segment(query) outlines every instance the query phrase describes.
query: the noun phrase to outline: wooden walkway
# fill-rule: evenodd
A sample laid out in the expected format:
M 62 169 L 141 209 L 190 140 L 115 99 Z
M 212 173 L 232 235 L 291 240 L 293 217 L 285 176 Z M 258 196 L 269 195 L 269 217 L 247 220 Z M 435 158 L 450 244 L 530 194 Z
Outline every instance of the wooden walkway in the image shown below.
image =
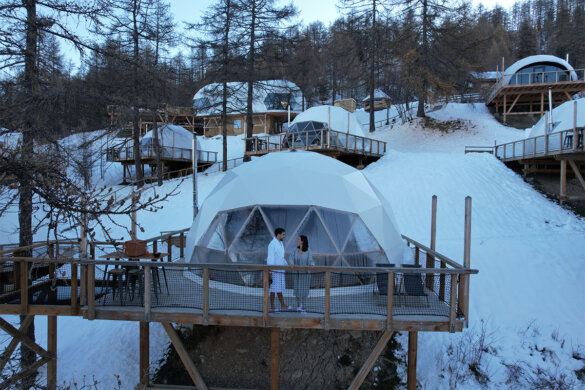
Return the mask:
M 274 152 L 290 150 L 292 149 L 313 151 L 333 157 L 354 166 L 364 166 L 372 162 L 376 161 L 386 153 L 386 142 L 327 129 L 313 130 L 299 132 L 295 132 L 294 134 L 284 133 L 268 136 L 256 136 L 244 139 L 247 145 L 245 154 L 249 156 L 259 156 Z
M 296 268 L 230 264 L 195 264 L 182 262 L 185 239 L 183 230 L 148 240 L 151 253 L 166 249 L 166 256 L 158 261 L 100 260 L 100 255 L 112 252 L 112 243 L 96 242 L 89 243 L 88 258 L 80 258 L 81 249 L 77 241 L 40 243 L 24 249 L 34 250 L 35 257 L 15 257 L 13 253 L 24 248 L 5 248 L 0 253 L 0 314 L 23 315 L 25 319 L 19 330 L 0 318 L 0 327 L 12 336 L 14 347 L 20 342 L 32 348 L 40 356 L 39 364 L 47 364 L 47 386 L 56 389 L 57 316 L 81 316 L 89 320 L 135 321 L 140 324 L 140 389 L 157 388 L 149 383 L 149 322 L 161 322 L 197 388 L 206 389 L 206 385 L 171 323 L 271 328 L 271 389 L 278 389 L 278 333 L 281 328 L 363 330 L 382 332 L 380 340 L 350 386 L 357 390 L 395 331 L 409 331 L 408 362 L 408 389 L 416 388 L 416 343 L 418 331 L 459 332 L 466 326 L 469 306 L 469 276 L 478 272 L 469 267 L 469 242 L 466 238 L 464 266 L 407 237 L 402 236 L 413 252 L 415 265 L 392 267 L 326 267 Z M 284 270 L 286 277 L 285 302 L 293 308 L 276 311 L 271 310 L 269 298 L 269 273 L 274 270 Z M 27 338 L 25 331 L 35 315 L 48 316 L 49 346 L 46 350 Z M 304 313 L 297 311 L 292 286 L 296 271 L 311 274 L 311 286 Z M 59 246 L 64 246 L 71 256 L 60 257 L 64 252 Z M 466 237 L 470 236 L 470 225 L 466 224 Z M 470 214 L 470 203 L 465 215 Z

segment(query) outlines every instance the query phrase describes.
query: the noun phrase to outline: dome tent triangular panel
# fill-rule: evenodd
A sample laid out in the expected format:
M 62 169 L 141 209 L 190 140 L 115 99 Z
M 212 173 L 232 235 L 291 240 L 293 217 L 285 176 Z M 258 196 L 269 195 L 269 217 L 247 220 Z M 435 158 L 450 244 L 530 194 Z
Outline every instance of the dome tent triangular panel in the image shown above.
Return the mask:
M 390 205 L 360 171 L 334 159 L 313 152 L 298 151 L 272 153 L 227 172 L 225 176 L 211 192 L 203 203 L 188 235 L 186 257 L 191 262 L 211 262 L 207 256 L 211 253 L 203 238 L 218 214 L 238 211 L 240 220 L 255 207 L 262 218 L 254 216 L 256 222 L 266 225 L 266 230 L 278 227 L 269 225 L 280 224 L 287 229 L 286 248 L 296 241 L 296 236 L 300 234 L 309 207 L 314 207 L 319 214 L 315 214 L 315 225 L 321 229 L 314 233 L 318 237 L 308 237 L 311 249 L 326 248 L 332 253 L 320 254 L 328 258 L 339 257 L 339 252 L 348 235 L 347 220 L 360 219 L 373 241 L 377 243 L 379 252 L 374 262 L 401 263 L 403 244 Z M 255 252 L 254 261 L 265 265 L 267 247 L 273 232 L 261 233 L 262 240 L 255 240 L 255 246 L 246 248 Z M 240 261 L 235 248 L 240 248 L 236 237 L 229 250 L 230 261 Z M 217 260 L 219 255 L 213 252 L 213 259 Z M 283 222 L 286 214 L 291 215 Z M 245 256 L 246 262 L 252 260 Z

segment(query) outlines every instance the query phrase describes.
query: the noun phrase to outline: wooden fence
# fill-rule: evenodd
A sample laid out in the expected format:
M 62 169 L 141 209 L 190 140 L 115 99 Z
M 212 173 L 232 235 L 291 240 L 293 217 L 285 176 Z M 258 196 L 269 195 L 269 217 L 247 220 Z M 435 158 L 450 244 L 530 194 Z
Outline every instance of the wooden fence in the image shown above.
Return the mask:
M 579 128 L 575 127 L 574 129 L 556 132 L 540 136 L 528 138 L 504 144 L 497 145 L 493 148 L 495 156 L 499 159 L 505 161 L 510 161 L 528 159 L 564 154 L 568 154 L 585 151 L 583 143 L 583 134 L 584 128 Z
M 188 162 L 192 160 L 192 149 L 165 146 L 161 146 L 161 159 L 167 160 Z M 114 162 L 123 162 L 134 161 L 134 152 L 133 147 L 113 147 L 107 149 L 107 161 Z M 197 150 L 198 157 L 198 161 L 209 162 L 213 163 L 217 161 L 217 152 Z M 149 146 L 150 147 L 141 147 L 141 159 L 155 159 L 156 155 L 153 147 Z

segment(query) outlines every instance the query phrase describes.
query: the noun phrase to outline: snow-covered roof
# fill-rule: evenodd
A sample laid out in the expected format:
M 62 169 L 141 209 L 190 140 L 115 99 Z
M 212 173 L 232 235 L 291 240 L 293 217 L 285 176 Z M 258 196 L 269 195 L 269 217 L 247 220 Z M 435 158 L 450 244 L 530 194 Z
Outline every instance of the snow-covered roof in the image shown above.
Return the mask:
M 302 104 L 302 94 L 297 85 L 289 81 L 283 80 L 268 80 L 264 81 L 254 82 L 253 113 L 286 112 L 288 109 L 286 104 L 290 104 L 291 112 L 297 113 L 301 112 Z M 221 83 L 214 83 L 208 85 L 197 91 L 193 99 L 197 115 L 200 116 L 217 115 L 221 113 L 222 105 L 222 95 L 223 89 Z M 247 83 L 243 82 L 231 82 L 227 84 L 228 100 L 228 114 L 240 113 L 242 114 L 246 112 L 247 104 Z
M 478 79 L 485 80 L 496 80 L 501 74 L 501 72 L 495 71 L 489 71 L 485 72 L 476 72 L 472 73 L 473 76 Z
M 160 146 L 167 147 L 173 147 L 185 149 L 192 149 L 192 141 L 193 135 L 191 132 L 180 126 L 171 124 L 166 124 L 158 127 L 159 142 Z M 142 145 L 148 145 L 152 144 L 153 130 L 150 130 L 143 136 L 141 141 Z
M 568 101 L 553 109 L 552 113 L 553 129 L 549 133 L 565 131 L 573 129 L 574 119 L 574 106 L 576 101 L 577 107 L 577 122 L 576 126 L 579 128 L 585 127 L 585 97 L 577 100 Z M 544 115 L 532 128 L 527 129 L 526 134 L 526 138 L 536 137 L 544 135 L 547 128 L 548 115 Z
M 506 69 L 504 73 L 505 77 L 505 81 L 507 85 L 515 73 L 528 66 L 544 63 L 552 63 L 556 64 L 565 69 L 571 72 L 571 78 L 574 80 L 578 80 L 578 77 L 572 66 L 566 61 L 562 59 L 555 56 L 549 55 L 534 55 L 522 59 L 516 62 Z
M 390 99 L 390 97 L 380 89 L 375 89 L 374 92 L 374 98 L 383 98 Z M 369 95 L 362 100 L 364 102 L 370 99 L 370 95 Z
M 312 107 L 301 113 L 291 122 L 291 125 L 301 122 L 312 121 L 316 121 L 326 123 L 331 130 L 347 133 L 349 124 L 349 134 L 365 137 L 366 135 L 363 130 L 355 115 L 340 107 L 327 105 L 325 106 L 318 106 Z
M 222 245 L 229 245 L 224 242 L 226 235 L 233 237 L 234 232 L 240 231 L 245 227 L 228 229 L 214 228 L 216 219 L 222 212 L 244 208 L 248 215 L 256 204 L 265 207 L 289 207 L 310 206 L 326 209 L 333 220 L 332 224 L 338 231 L 332 234 L 345 237 L 337 242 L 338 247 L 342 247 L 349 232 L 342 232 L 346 224 L 349 231 L 355 224 L 363 226 L 362 232 L 370 231 L 366 235 L 373 238 L 391 263 L 401 263 L 403 246 L 400 234 L 390 204 L 359 170 L 334 159 L 317 153 L 302 151 L 286 151 L 267 155 L 229 171 L 206 198 L 188 234 L 186 260 L 195 261 L 195 246 L 199 245 L 217 230 L 221 233 Z M 345 224 L 342 217 L 334 216 L 335 212 L 357 215 L 357 220 L 353 223 Z M 286 228 L 290 221 L 283 217 L 281 212 L 280 219 L 272 224 Z M 296 241 L 295 232 L 287 229 L 289 234 L 285 247 L 289 245 L 291 239 Z M 268 243 L 265 231 L 260 249 L 265 251 Z M 256 233 L 249 233 L 248 242 L 257 241 Z M 309 242 L 315 242 L 315 237 L 309 237 Z M 302 228 L 297 234 L 304 234 Z M 272 231 L 267 235 L 271 239 Z

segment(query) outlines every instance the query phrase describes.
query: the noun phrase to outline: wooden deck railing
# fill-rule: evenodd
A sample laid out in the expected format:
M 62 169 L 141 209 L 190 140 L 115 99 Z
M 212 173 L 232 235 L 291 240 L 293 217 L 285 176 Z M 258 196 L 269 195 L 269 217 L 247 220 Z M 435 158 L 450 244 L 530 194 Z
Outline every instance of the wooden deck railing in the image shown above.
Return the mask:
M 386 142 L 342 132 L 326 129 L 312 130 L 295 133 L 282 133 L 277 135 L 255 136 L 244 140 L 249 146 L 247 154 L 263 154 L 276 151 L 288 150 L 293 147 L 300 150 L 329 150 L 350 152 L 370 156 L 382 156 L 386 151 Z
M 529 85 L 548 84 L 574 82 L 585 82 L 585 69 L 577 69 L 572 71 L 563 71 L 565 70 L 542 72 L 504 74 L 499 74 L 495 84 L 490 89 L 488 96 L 488 101 L 492 100 L 500 89 L 508 86 L 512 87 L 517 86 Z
M 403 237 L 414 249 L 416 266 L 376 267 L 295 267 L 231 264 L 198 264 L 179 262 L 152 261 L 102 260 L 98 254 L 112 243 L 92 243 L 89 259 L 66 257 L 25 258 L 17 257 L 0 257 L 0 264 L 3 270 L 14 270 L 14 278 L 0 277 L 0 313 L 9 314 L 82 315 L 87 318 L 120 319 L 139 321 L 187 321 L 204 324 L 229 324 L 241 326 L 279 326 L 333 329 L 409 329 L 455 331 L 461 330 L 468 314 L 469 296 L 465 287 L 469 282 L 469 275 L 478 271 L 467 268 L 411 239 Z M 269 299 L 269 274 L 276 270 L 285 271 L 288 286 L 298 271 L 312 276 L 306 313 L 289 312 L 281 316 L 272 314 Z M 115 281 L 109 279 L 106 266 L 134 271 L 139 277 L 134 282 L 126 276 L 123 289 L 116 292 Z M 184 231 L 165 233 L 151 239 L 152 250 L 156 251 L 158 242 L 167 242 L 172 249 L 174 239 L 184 239 Z M 41 267 L 47 268 L 40 278 L 31 279 L 32 271 Z M 285 298 L 292 306 L 293 294 L 291 289 L 285 291 Z
M 165 160 L 180 161 L 189 162 L 192 158 L 192 149 L 165 146 L 161 146 L 161 158 Z M 107 149 L 107 161 L 115 162 L 134 161 L 134 152 L 133 147 L 113 147 Z M 217 163 L 217 152 L 197 150 L 198 158 L 199 161 Z M 141 147 L 141 159 L 154 159 L 156 154 L 153 147 Z
M 583 134 L 584 128 L 573 128 L 575 129 L 556 132 L 540 136 L 525 139 L 494 146 L 494 155 L 499 159 L 505 161 L 509 161 L 567 154 L 585 151 L 583 140 Z

